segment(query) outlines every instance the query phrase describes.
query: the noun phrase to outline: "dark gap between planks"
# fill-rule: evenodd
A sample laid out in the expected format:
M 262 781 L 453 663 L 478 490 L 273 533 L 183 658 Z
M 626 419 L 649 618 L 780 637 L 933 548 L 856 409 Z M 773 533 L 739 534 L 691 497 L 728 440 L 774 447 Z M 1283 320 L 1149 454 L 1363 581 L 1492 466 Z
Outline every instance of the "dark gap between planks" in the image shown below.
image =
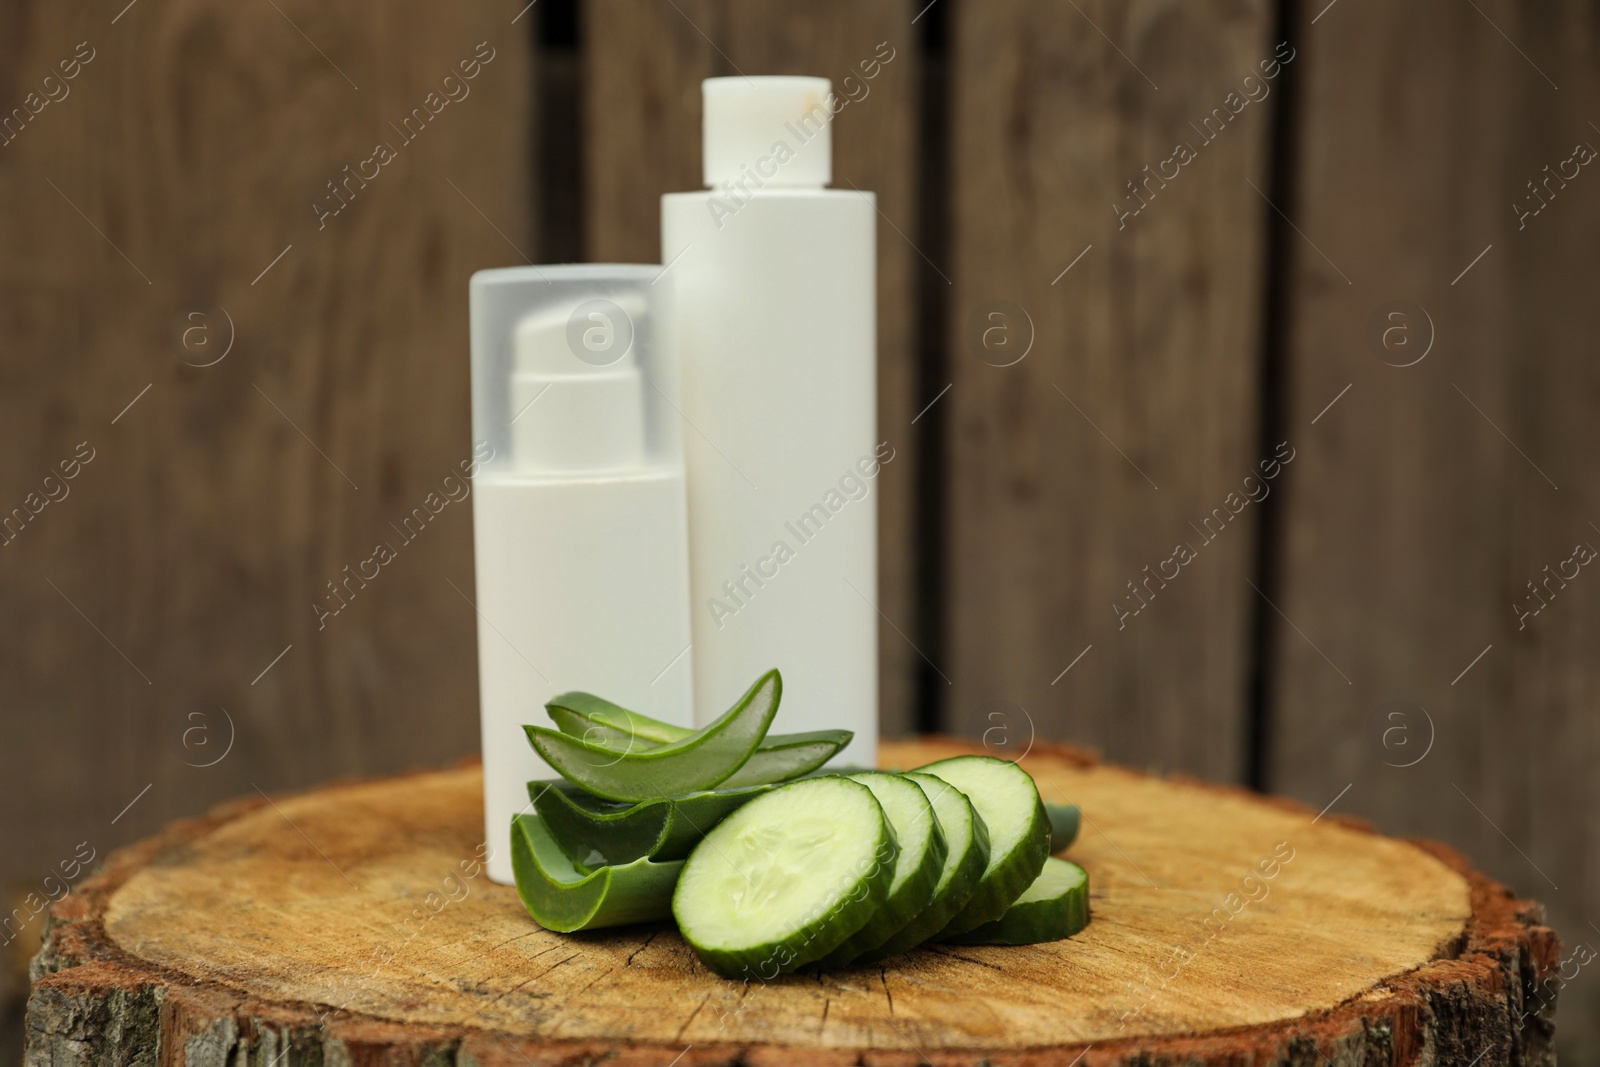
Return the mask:
M 1284 65 L 1278 86 L 1269 136 L 1266 183 L 1267 195 L 1283 214 L 1264 203 L 1263 305 L 1259 363 L 1259 456 L 1269 456 L 1284 437 L 1289 390 L 1288 375 L 1290 331 L 1291 270 L 1293 266 L 1293 234 L 1285 216 L 1293 217 L 1296 205 L 1298 152 L 1297 129 L 1301 64 Z M 1271 769 L 1272 722 L 1278 710 L 1272 701 L 1277 668 L 1275 612 L 1270 603 L 1282 602 L 1283 495 L 1285 486 L 1261 501 L 1253 565 L 1253 581 L 1263 594 L 1253 596 L 1245 745 L 1245 782 L 1254 790 L 1268 792 L 1274 784 Z M 1297 3 L 1292 0 L 1277 0 L 1273 43 L 1287 40 L 1297 49 L 1303 44 Z
M 946 415 L 952 408 L 948 397 L 928 409 L 915 424 L 916 458 L 913 513 L 915 618 L 912 633 L 924 656 L 917 656 L 914 683 L 914 728 L 923 734 L 944 732 L 948 723 L 949 685 L 931 664 L 944 663 L 949 645 L 948 566 L 948 438 L 951 431 Z M 951 162 L 948 132 L 951 104 L 949 88 L 948 3 L 935 3 L 926 9 L 916 23 L 921 54 L 917 148 L 920 164 L 914 168 L 914 193 L 917 204 L 914 243 L 933 264 L 949 262 L 951 201 L 948 178 Z M 917 355 L 914 387 L 918 411 L 935 399 L 950 381 L 950 285 L 919 257 L 915 301 L 914 350 Z
M 584 261 L 583 190 L 584 133 L 583 124 L 582 29 L 577 0 L 539 0 L 529 12 L 534 51 L 534 129 L 532 166 L 535 190 L 533 207 L 535 259 L 545 263 L 573 263 Z

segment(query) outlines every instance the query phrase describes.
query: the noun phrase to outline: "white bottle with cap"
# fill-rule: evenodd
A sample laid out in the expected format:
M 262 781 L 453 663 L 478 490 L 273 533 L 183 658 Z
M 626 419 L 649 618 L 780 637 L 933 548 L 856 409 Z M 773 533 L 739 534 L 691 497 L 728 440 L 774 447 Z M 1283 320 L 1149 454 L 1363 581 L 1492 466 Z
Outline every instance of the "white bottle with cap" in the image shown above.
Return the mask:
M 875 766 L 877 733 L 876 478 L 894 452 L 876 436 L 875 210 L 872 193 L 825 188 L 831 180 L 831 125 L 839 103 L 826 78 L 729 76 L 703 82 L 704 191 L 669 194 L 662 199 L 664 283 L 672 287 L 672 339 L 681 373 L 689 504 L 695 704 L 702 721 L 729 706 L 761 671 L 777 666 L 785 681 L 778 731 L 848 728 L 857 736 L 838 761 Z
M 512 816 L 528 807 L 527 781 L 553 774 L 529 747 L 522 724 L 549 724 L 543 704 L 558 692 L 581 688 L 678 725 L 692 725 L 687 538 L 680 418 L 665 401 L 677 387 L 669 350 L 655 344 L 659 266 L 577 265 L 480 270 L 470 280 L 475 456 L 481 463 L 473 482 L 481 720 L 489 876 L 497 882 L 513 882 L 508 839 Z

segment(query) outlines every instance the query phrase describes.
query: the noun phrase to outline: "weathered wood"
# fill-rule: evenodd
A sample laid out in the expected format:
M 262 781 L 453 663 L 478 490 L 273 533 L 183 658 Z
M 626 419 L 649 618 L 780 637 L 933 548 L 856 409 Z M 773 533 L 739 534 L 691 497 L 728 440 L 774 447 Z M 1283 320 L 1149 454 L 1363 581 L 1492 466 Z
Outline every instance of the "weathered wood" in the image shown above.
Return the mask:
M 895 448 L 895 458 L 875 481 L 879 513 L 878 606 L 886 617 L 880 628 L 880 706 L 883 732 L 896 735 L 913 729 L 913 677 L 919 660 L 906 635 L 919 639 L 912 580 L 918 552 L 913 527 L 915 472 L 916 359 L 912 349 L 915 272 L 922 264 L 906 235 L 914 231 L 917 211 L 914 180 L 919 62 L 911 6 L 903 0 L 833 0 L 803 4 L 773 0 L 684 0 L 680 3 L 640 5 L 632 0 L 598 0 L 585 8 L 587 223 L 586 257 L 590 260 L 659 262 L 660 194 L 701 188 L 700 81 L 733 73 L 829 76 L 839 94 L 850 100 L 833 127 L 834 188 L 874 190 L 878 204 L 878 434 Z
M 299 796 L 239 801 L 115 855 L 103 872 L 55 907 L 50 941 L 38 959 L 29 1015 L 29 1064 L 274 1062 L 537 1063 L 603 1058 L 624 1063 L 907 1063 L 1065 1063 L 1092 1046 L 1091 1063 L 1290 1064 L 1321 1056 L 1337 1063 L 1547 1063 L 1553 1005 L 1530 998 L 1560 951 L 1533 904 L 1516 899 L 1442 847 L 1380 838 L 1363 825 L 1225 788 L 1143 775 L 1042 746 L 1024 760 L 1048 798 L 1079 801 L 1087 818 L 1073 856 L 1090 871 L 1093 922 L 1071 941 L 1025 948 L 929 948 L 879 966 L 745 986 L 710 975 L 668 924 L 564 936 L 537 928 L 510 889 L 487 883 L 480 866 L 480 775 L 472 768 L 338 786 Z M 954 743 L 886 744 L 885 763 L 908 766 L 966 749 Z
M 0 280 L 6 325 L 0 370 L 0 515 L 46 492 L 59 496 L 0 548 L 0 664 L 8 707 L 0 760 L 0 803 L 27 832 L 6 834 L 0 884 L 34 894 L 85 839 L 100 853 L 258 782 L 270 788 L 319 781 L 339 772 L 386 773 L 476 748 L 474 613 L 445 580 L 471 590 L 471 504 L 451 503 L 399 557 L 320 630 L 313 604 L 337 605 L 326 585 L 399 536 L 393 529 L 469 456 L 466 279 L 473 270 L 521 260 L 474 206 L 531 255 L 526 239 L 529 44 L 502 5 L 361 3 L 335 8 L 292 0 L 243 8 L 222 3 L 7 3 L 0 40 L 7 111 L 52 73 L 57 96 L 0 153 L 0 240 L 8 266 Z M 370 157 L 380 141 L 399 155 L 366 184 L 351 178 L 348 206 L 320 227 L 312 204 L 338 205 L 326 185 Z M 395 129 L 426 97 L 471 91 L 444 106 L 409 145 Z M 495 52 L 468 82 L 457 67 L 482 42 Z M 94 56 L 63 84 L 60 63 L 80 52 Z M 93 451 L 68 483 L 58 465 Z
M 1591 11 L 1567 3 L 1535 9 L 1501 2 L 1429 3 L 1334 6 L 1312 25 L 1324 2 L 1302 5 L 1304 87 L 1292 253 L 1288 433 L 1300 450 L 1284 491 L 1284 562 L 1275 641 L 1273 785 L 1320 807 L 1349 785 L 1338 808 L 1372 818 L 1393 832 L 1434 836 L 1473 854 L 1493 876 L 1544 898 L 1564 941 L 1600 945 L 1595 928 L 1595 761 L 1593 648 L 1600 633 L 1600 605 L 1585 575 L 1550 578 L 1581 542 L 1600 547 L 1600 502 L 1589 461 L 1600 447 L 1592 400 L 1600 388 L 1587 321 L 1600 272 L 1593 254 L 1600 231 L 1600 187 L 1592 165 L 1540 189 L 1549 206 L 1520 223 L 1514 204 L 1539 205 L 1526 182 L 1541 182 L 1583 142 L 1600 148 L 1590 106 L 1600 82 Z M 1564 1039 L 1589 1061 L 1600 1035 L 1600 986 L 1586 978 L 1569 988 Z M 1390 301 L 1410 302 L 1385 348 L 1371 340 L 1372 316 Z M 1539 612 L 1520 624 L 1514 604 Z
M 1248 182 L 1262 186 L 1272 97 L 1230 113 L 1250 74 L 1271 94 L 1257 64 L 1273 57 L 1268 3 L 1048 5 L 1007 0 L 958 6 L 953 17 L 953 237 L 952 365 L 949 515 L 950 726 L 972 733 L 1004 727 L 1010 736 L 1073 737 L 1121 758 L 1232 779 L 1242 775 L 1252 593 L 1248 583 L 1258 507 L 1233 508 L 1262 457 L 1257 455 L 1257 374 L 1264 203 Z M 1198 158 L 1158 175 L 1177 142 L 1191 144 Z M 1160 579 L 1160 566 L 1185 542 L 1198 556 Z M 1228 117 L 1208 145 L 1201 127 L 1215 108 Z M 1222 507 L 1224 519 L 1205 534 L 1199 525 Z

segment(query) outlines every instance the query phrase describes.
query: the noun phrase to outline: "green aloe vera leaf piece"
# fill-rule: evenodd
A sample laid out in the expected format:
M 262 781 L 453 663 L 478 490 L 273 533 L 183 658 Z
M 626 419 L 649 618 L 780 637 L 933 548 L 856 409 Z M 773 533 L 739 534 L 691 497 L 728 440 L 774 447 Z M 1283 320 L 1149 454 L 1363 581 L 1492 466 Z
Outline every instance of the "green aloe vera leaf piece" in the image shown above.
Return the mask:
M 744 764 L 766 736 L 781 701 L 782 680 L 775 668 L 759 678 L 731 709 L 713 723 L 676 742 L 636 751 L 587 742 L 544 727 L 524 726 L 531 743 L 540 756 L 568 781 L 601 798 L 620 801 L 641 801 L 705 791 L 728 779 Z
M 804 776 L 818 769 L 852 740 L 853 731 L 832 729 L 818 731 L 767 736 L 745 764 L 720 785 L 725 788 L 782 782 Z
M 1080 830 L 1081 814 L 1078 805 L 1046 803 L 1045 808 L 1050 827 L 1050 852 L 1054 854 L 1065 850 L 1073 844 Z
M 804 776 L 820 767 L 854 738 L 850 730 L 822 730 L 787 734 L 768 734 L 744 766 L 723 785 L 728 786 L 775 783 Z M 565 734 L 609 749 L 613 752 L 641 751 L 659 746 L 659 742 L 639 740 L 639 736 L 607 731 L 584 720 L 568 718 L 568 713 L 552 709 L 551 713 Z M 841 772 L 866 768 L 835 768 Z
M 532 918 L 543 928 L 565 932 L 660 920 L 670 918 L 672 896 L 684 862 L 657 862 L 644 858 L 625 865 L 602 867 L 590 872 L 581 872 L 565 854 L 537 815 L 516 815 L 511 828 L 512 864 L 519 895 Z
M 683 740 L 693 734 L 694 730 L 657 720 L 586 692 L 576 691 L 559 695 L 546 704 L 546 711 L 564 734 L 617 751 L 640 750 Z M 846 730 L 824 730 L 808 732 L 766 735 L 749 761 L 724 783 L 725 787 L 779 782 L 800 777 L 820 767 L 853 739 L 853 732 Z
M 562 732 L 589 741 L 626 741 L 630 739 L 655 745 L 668 744 L 685 739 L 695 733 L 692 729 L 664 722 L 630 710 L 605 699 L 586 692 L 574 691 L 555 696 L 545 704 L 547 712 Z
M 691 794 L 682 798 L 660 799 L 633 804 L 619 804 L 594 797 L 562 780 L 529 781 L 529 797 L 551 836 L 580 869 L 620 865 L 644 858 L 665 861 L 684 859 L 707 831 L 738 807 L 773 787 L 764 785 Z
M 1079 932 L 1088 924 L 1090 916 L 1088 874 L 1075 863 L 1051 857 L 1035 880 L 1000 918 L 948 940 L 950 944 L 975 945 L 985 944 L 1022 945 L 1062 940 Z

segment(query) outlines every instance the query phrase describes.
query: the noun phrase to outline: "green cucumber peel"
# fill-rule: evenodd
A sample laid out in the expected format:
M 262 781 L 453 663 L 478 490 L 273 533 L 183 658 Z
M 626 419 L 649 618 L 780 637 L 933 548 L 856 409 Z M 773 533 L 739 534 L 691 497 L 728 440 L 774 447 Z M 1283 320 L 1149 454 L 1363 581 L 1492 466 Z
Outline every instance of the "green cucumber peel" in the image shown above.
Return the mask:
M 619 804 L 591 796 L 565 780 L 532 780 L 527 785 L 534 808 L 552 837 L 580 870 L 627 864 L 643 858 L 665 861 L 684 859 L 712 826 L 745 802 L 773 787 L 766 785 L 712 791 L 630 804 Z
M 863 927 L 814 965 L 820 968 L 843 967 L 865 952 L 876 949 L 925 910 L 934 899 L 947 854 L 947 846 L 932 805 L 919 785 L 896 773 L 864 772 L 848 775 L 849 779 L 869 787 L 877 798 L 895 836 L 899 848 L 887 898 Z
M 966 795 L 938 777 L 917 772 L 905 772 L 903 777 L 919 786 L 932 806 L 947 848 L 933 899 L 925 909 L 874 949 L 863 952 L 852 962 L 857 966 L 877 962 L 915 948 L 938 933 L 970 900 L 987 868 L 990 850 L 987 828 Z
M 634 751 L 684 741 L 696 731 L 646 716 L 589 693 L 576 691 L 556 696 L 546 704 L 547 713 L 564 734 L 618 751 Z M 853 739 L 853 731 L 835 729 L 789 734 L 768 734 L 743 766 L 722 785 L 726 788 L 784 781 L 810 773 L 826 763 Z
M 966 794 L 988 829 L 991 847 L 988 864 L 973 896 L 937 936 L 942 939 L 962 934 L 1001 917 L 1011 905 L 1037 878 L 1050 851 L 1050 824 L 1034 780 L 1016 764 L 989 756 L 961 756 L 931 763 L 919 770 L 948 782 Z
M 518 893 L 527 911 L 539 925 L 549 930 L 568 932 L 667 919 L 671 914 L 671 901 L 684 861 L 658 862 L 643 858 L 622 866 L 605 866 L 587 873 L 576 868 L 537 815 L 514 815 L 511 830 L 512 862 Z
M 1002 917 L 947 940 L 950 944 L 973 945 L 987 944 L 1023 945 L 1062 940 L 1079 932 L 1090 922 L 1088 875 L 1083 868 L 1072 862 L 1053 857 L 1048 859 L 1038 878 L 1011 906 Z
M 866 923 L 887 899 L 898 852 L 895 836 L 874 793 L 863 784 L 833 775 L 790 781 L 750 801 L 709 831 L 687 860 L 673 897 L 672 911 L 683 936 L 710 969 L 726 978 L 767 981 L 829 954 Z
M 778 670 L 771 670 L 758 679 L 729 711 L 712 723 L 679 740 L 649 748 L 617 750 L 602 743 L 588 742 L 545 727 L 524 726 L 533 748 L 557 773 L 587 792 L 609 800 L 635 802 L 708 791 L 730 777 L 744 765 L 767 734 L 781 701 L 782 681 Z
M 1050 828 L 1050 852 L 1054 854 L 1065 850 L 1073 844 L 1080 832 L 1081 812 L 1077 805 L 1046 803 L 1045 808 Z

